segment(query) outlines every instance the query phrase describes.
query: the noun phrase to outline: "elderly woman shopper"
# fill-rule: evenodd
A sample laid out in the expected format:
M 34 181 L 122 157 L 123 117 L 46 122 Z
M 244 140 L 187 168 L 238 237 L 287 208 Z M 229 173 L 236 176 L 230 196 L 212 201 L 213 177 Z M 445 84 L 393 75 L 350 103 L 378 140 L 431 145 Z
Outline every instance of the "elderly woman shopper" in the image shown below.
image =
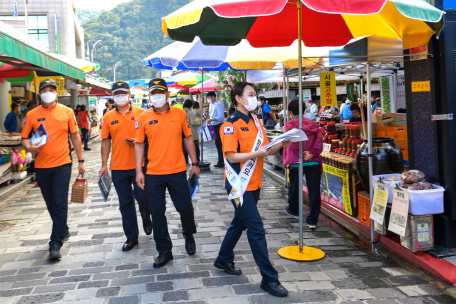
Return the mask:
M 303 116 L 302 121 L 303 128 L 302 129 L 309 139 L 303 142 L 303 172 L 305 176 L 309 193 L 310 212 L 306 219 L 309 229 L 316 229 L 321 206 L 320 187 L 321 173 L 322 163 L 320 155 L 323 149 L 323 140 L 317 123 Z M 299 179 L 302 178 L 299 174 L 299 143 L 294 143 L 284 149 L 283 154 L 283 164 L 289 171 L 289 180 L 290 182 L 288 194 L 288 206 L 284 209 L 287 213 L 296 217 L 299 216 L 299 191 L 303 191 L 299 187 Z M 289 103 L 288 109 L 292 119 L 285 124 L 285 132 L 295 128 L 299 128 L 299 100 L 294 100 Z M 302 108 L 303 115 L 305 111 L 305 105 L 303 102 Z
M 197 129 L 200 125 L 201 124 L 197 122 L 195 114 L 192 110 L 194 104 L 192 100 L 188 99 L 183 103 L 183 110 L 186 112 L 187 116 L 187 120 L 189 124 L 192 133 L 192 137 L 195 145 L 197 157 L 197 161 L 200 162 L 199 136 L 197 130 Z M 188 162 L 188 154 L 184 146 L 184 150 L 183 148 L 185 158 Z

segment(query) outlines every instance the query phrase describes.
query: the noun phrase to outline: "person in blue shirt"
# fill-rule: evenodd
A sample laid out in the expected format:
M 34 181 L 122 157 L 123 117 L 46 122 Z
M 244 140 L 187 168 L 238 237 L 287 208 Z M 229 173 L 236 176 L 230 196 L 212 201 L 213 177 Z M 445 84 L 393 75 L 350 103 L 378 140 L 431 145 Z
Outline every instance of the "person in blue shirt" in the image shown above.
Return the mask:
M 347 120 L 349 120 L 352 116 L 352 114 L 350 108 L 350 103 L 351 103 L 349 99 L 347 98 L 345 102 L 346 105 L 343 108 L 341 114 L 340 114 L 342 119 Z
M 220 168 L 225 168 L 223 155 L 222 142 L 220 136 L 220 129 L 222 125 L 225 121 L 224 108 L 222 104 L 218 101 L 217 101 L 215 92 L 212 91 L 207 93 L 207 99 L 210 104 L 209 114 L 211 118 L 207 120 L 207 123 L 213 126 L 218 137 L 215 140 L 215 144 L 217 149 L 218 155 L 218 163 L 213 167 Z
M 4 126 L 6 130 L 6 132 L 11 133 L 20 133 L 22 130 L 22 126 L 18 112 L 19 112 L 19 106 L 18 104 L 13 102 L 11 106 L 12 111 L 8 113 L 4 122 Z
M 277 123 L 277 121 L 274 113 L 268 104 L 267 105 L 266 99 L 264 96 L 260 96 L 258 99 L 261 103 L 262 117 L 263 121 L 263 125 L 265 128 L 268 127 L 274 127 Z
M 148 104 L 148 99 L 142 99 L 142 103 L 141 108 L 146 109 L 144 110 L 148 110 L 152 107 Z
M 372 107 L 372 112 L 374 115 L 376 108 L 381 108 L 381 99 L 379 98 L 377 98 L 374 105 Z

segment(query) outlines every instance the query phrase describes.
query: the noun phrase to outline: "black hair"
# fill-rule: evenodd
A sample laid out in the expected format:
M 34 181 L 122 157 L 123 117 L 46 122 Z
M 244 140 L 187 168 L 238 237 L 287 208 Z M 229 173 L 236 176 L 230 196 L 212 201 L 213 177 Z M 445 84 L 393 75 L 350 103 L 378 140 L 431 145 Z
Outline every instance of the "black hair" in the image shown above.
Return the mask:
M 76 108 L 76 109 L 81 108 L 81 105 L 77 105 Z
M 108 101 L 108 103 L 113 104 L 114 104 L 114 102 L 113 98 L 109 98 Z
M 193 101 L 193 107 L 191 108 L 195 109 L 199 109 L 200 107 L 200 106 L 199 102 L 195 101 L 194 103 Z
M 246 86 L 251 86 L 253 89 L 254 87 L 251 83 L 245 82 L 236 82 L 231 88 L 231 101 L 234 106 L 237 106 L 237 102 L 235 97 L 238 96 L 242 97 L 244 90 Z
M 207 93 L 206 96 L 209 97 L 213 97 L 211 96 L 216 97 L 216 93 L 213 91 L 211 91 Z
M 230 107 L 228 111 L 228 116 L 230 116 L 235 113 L 236 109 L 237 108 L 231 107 Z
M 350 111 L 357 110 L 360 114 L 360 108 L 358 104 L 353 104 L 351 105 L 350 106 Z
M 35 105 L 36 107 L 36 102 L 34 101 L 29 101 L 27 104 L 27 108 L 31 108 L 29 107 Z
M 299 115 L 299 100 L 297 99 L 295 99 L 291 101 L 288 106 L 288 111 L 294 112 L 292 113 L 295 115 Z M 305 103 L 303 101 L 302 103 L 302 113 L 304 113 L 306 109 Z
M 266 98 L 263 96 L 261 96 L 257 99 L 264 101 L 266 101 Z
M 143 100 L 142 98 L 142 103 L 146 102 L 147 104 L 148 100 L 149 99 L 144 98 Z
M 189 99 L 186 99 L 183 104 L 183 108 L 187 108 L 191 109 L 193 105 L 193 101 Z
M 81 111 L 86 111 L 86 105 L 81 105 L 80 107 Z
M 18 104 L 14 102 L 12 103 L 11 104 L 11 109 L 14 110 L 17 106 L 18 108 Z

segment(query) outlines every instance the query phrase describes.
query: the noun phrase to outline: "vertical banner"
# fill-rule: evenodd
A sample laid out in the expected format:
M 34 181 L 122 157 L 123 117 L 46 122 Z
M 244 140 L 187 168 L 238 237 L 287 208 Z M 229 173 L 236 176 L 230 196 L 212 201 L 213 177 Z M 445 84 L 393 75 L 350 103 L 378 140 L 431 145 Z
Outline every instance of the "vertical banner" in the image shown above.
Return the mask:
M 389 225 L 387 229 L 399 235 L 404 237 L 405 235 L 407 224 L 409 205 L 409 196 L 407 190 L 393 189 L 393 203 L 392 208 Z
M 17 1 L 14 1 L 13 6 L 13 17 L 17 18 L 18 16 L 17 5 Z
M 405 75 L 397 75 L 397 81 L 396 100 L 396 111 L 401 108 L 404 109 L 406 108 L 406 100 L 405 93 L 406 95 L 405 79 Z
M 56 13 L 54 16 L 55 34 L 55 52 L 56 54 L 60 54 L 59 34 L 58 31 L 58 19 Z
M 320 73 L 320 86 L 321 102 L 321 106 L 333 106 L 337 105 L 336 83 L 335 78 L 335 72 L 330 72 L 326 73 Z
M 391 113 L 391 104 L 392 84 L 392 76 L 379 76 L 380 80 L 381 102 L 382 113 Z
M 372 205 L 370 218 L 375 221 L 381 225 L 383 225 L 384 217 L 386 212 L 388 196 L 388 192 L 389 190 L 387 185 L 383 183 L 376 181 L 374 181 L 374 191 L 375 189 L 373 203 Z

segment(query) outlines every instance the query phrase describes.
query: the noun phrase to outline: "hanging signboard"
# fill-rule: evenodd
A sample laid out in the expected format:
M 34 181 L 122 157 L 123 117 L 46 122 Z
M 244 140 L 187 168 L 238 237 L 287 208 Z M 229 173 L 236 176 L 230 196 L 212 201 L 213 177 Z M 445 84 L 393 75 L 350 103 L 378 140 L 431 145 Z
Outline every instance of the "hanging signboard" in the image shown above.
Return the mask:
M 388 229 L 389 230 L 401 236 L 405 236 L 405 233 L 407 225 L 408 214 L 409 206 L 409 196 L 407 190 L 402 190 L 395 188 L 393 191 L 393 201 L 391 214 Z
M 430 81 L 417 81 L 411 83 L 412 87 L 412 92 L 430 92 Z
M 335 82 L 335 72 L 330 72 L 326 73 L 320 73 L 320 80 L 321 102 L 321 106 L 333 106 L 337 105 L 336 80 Z
M 370 218 L 378 223 L 382 225 L 383 223 L 384 218 L 387 206 L 388 194 L 388 187 L 386 184 L 376 181 L 374 183 L 374 194 L 373 205 L 372 203 Z
M 409 57 L 411 61 L 418 60 L 422 60 L 427 59 L 428 49 L 427 45 L 422 45 L 424 46 L 421 46 L 413 48 L 410 49 L 410 54 L 414 56 Z
M 30 91 L 36 93 L 35 82 L 37 86 L 38 86 L 42 80 L 48 79 L 52 79 L 56 82 L 58 91 L 58 96 L 61 97 L 66 95 L 65 84 L 65 79 L 60 76 L 45 76 L 43 77 L 35 76 L 35 80 L 31 82 Z

